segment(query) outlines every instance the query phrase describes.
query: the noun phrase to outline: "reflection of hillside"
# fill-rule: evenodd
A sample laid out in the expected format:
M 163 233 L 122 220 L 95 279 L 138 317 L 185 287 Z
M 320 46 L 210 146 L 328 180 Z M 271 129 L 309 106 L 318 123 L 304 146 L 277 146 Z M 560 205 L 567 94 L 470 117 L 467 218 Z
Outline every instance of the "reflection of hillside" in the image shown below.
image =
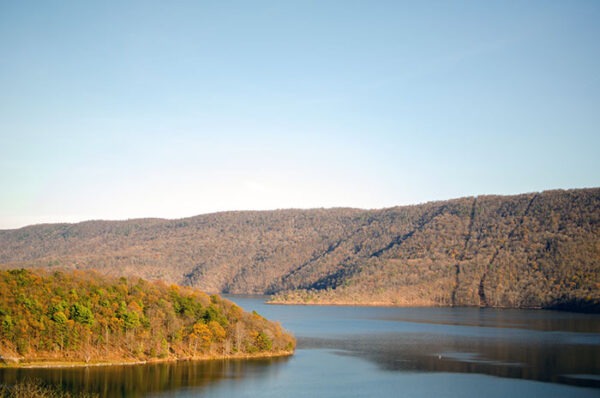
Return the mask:
M 553 307 L 597 311 L 600 303 L 600 188 L 566 191 L 550 191 L 512 196 L 482 196 L 378 210 L 331 209 L 217 213 L 178 220 L 143 219 L 117 222 L 93 221 L 76 224 L 41 225 L 0 232 L 0 262 L 4 267 L 25 266 L 92 268 L 114 275 L 126 274 L 192 285 L 211 292 L 246 293 L 279 293 L 277 300 L 286 302 L 367 303 L 394 305 L 464 305 L 506 307 Z
M 0 379 L 7 384 L 12 384 L 17 380 L 28 378 L 41 378 L 46 384 L 62 386 L 63 390 L 75 393 L 82 392 L 99 393 L 100 397 L 143 397 L 154 393 L 174 391 L 182 389 L 207 387 L 222 380 L 229 380 L 233 378 L 243 379 L 247 376 L 260 377 L 277 370 L 277 364 L 284 364 L 288 358 L 268 358 L 268 359 L 213 361 L 190 361 L 130 366 L 107 366 L 82 368 L 38 369 L 0 369 Z
M 315 348 L 335 350 L 338 354 L 356 356 L 366 359 L 387 370 L 394 371 L 411 371 L 488 374 L 494 376 L 587 386 L 600 387 L 599 381 L 582 375 L 600 374 L 600 366 L 597 359 L 600 354 L 598 344 L 567 345 L 552 339 L 545 339 L 540 335 L 524 339 L 482 338 L 467 335 L 419 334 L 395 333 L 365 336 L 354 336 L 347 338 L 299 338 L 298 343 L 300 348 Z M 564 375 L 580 375 L 579 379 Z

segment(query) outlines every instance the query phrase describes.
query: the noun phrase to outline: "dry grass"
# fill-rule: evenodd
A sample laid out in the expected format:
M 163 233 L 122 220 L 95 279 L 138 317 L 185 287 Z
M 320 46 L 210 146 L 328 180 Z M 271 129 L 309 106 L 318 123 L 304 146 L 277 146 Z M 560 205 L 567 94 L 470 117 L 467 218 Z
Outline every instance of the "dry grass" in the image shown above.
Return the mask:
M 35 379 L 25 379 L 14 385 L 4 385 L 0 384 L 0 398 L 89 398 L 98 397 L 98 394 L 87 393 L 83 393 L 71 394 L 73 393 L 62 391 L 59 387 L 45 385 L 41 380 Z

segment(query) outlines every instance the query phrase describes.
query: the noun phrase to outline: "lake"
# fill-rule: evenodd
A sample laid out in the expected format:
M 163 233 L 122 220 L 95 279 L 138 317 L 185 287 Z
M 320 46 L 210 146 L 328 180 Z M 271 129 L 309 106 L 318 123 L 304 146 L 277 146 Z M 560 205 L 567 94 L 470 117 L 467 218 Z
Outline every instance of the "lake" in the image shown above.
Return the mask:
M 105 397 L 427 397 L 565 397 L 600 397 L 600 315 L 549 311 L 464 308 L 404 308 L 265 305 L 264 297 L 226 296 L 248 311 L 255 310 L 270 320 L 277 320 L 298 338 L 297 354 L 286 358 L 169 363 L 148 365 L 53 369 L 0 369 L 0 379 L 7 384 L 26 377 L 39 378 L 72 391 L 94 391 Z

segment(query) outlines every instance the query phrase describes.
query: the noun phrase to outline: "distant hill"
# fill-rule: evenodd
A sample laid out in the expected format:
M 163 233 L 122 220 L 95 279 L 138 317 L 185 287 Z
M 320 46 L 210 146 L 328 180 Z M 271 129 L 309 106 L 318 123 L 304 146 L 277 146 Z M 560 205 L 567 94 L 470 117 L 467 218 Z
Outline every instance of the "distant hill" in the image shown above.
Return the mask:
M 352 304 L 421 305 L 567 308 L 596 311 L 600 308 L 600 188 L 549 191 L 511 196 L 481 196 L 377 210 L 331 209 L 224 212 L 177 220 L 145 219 L 125 221 L 92 221 L 75 224 L 36 225 L 15 230 L 0 231 L 0 263 L 4 268 L 33 267 L 95 269 L 104 274 L 138 276 L 195 286 L 210 292 L 276 294 L 277 301 Z

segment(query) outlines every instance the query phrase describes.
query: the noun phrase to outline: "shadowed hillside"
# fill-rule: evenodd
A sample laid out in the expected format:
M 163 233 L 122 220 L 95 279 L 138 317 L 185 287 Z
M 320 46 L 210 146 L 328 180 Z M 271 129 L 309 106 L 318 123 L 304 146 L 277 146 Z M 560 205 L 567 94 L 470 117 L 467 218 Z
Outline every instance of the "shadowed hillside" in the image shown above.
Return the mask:
M 107 274 L 137 276 L 191 285 L 212 292 L 241 293 L 277 293 L 275 301 L 292 302 L 385 304 L 394 305 L 460 305 L 522 307 L 557 307 L 597 311 L 600 303 L 600 188 L 563 191 L 550 191 L 512 196 L 481 196 L 378 210 L 332 209 L 216 213 L 178 220 L 145 219 L 125 221 L 92 221 L 76 224 L 37 225 L 15 230 L 0 231 L 0 262 L 4 268 L 27 267 L 94 269 Z

